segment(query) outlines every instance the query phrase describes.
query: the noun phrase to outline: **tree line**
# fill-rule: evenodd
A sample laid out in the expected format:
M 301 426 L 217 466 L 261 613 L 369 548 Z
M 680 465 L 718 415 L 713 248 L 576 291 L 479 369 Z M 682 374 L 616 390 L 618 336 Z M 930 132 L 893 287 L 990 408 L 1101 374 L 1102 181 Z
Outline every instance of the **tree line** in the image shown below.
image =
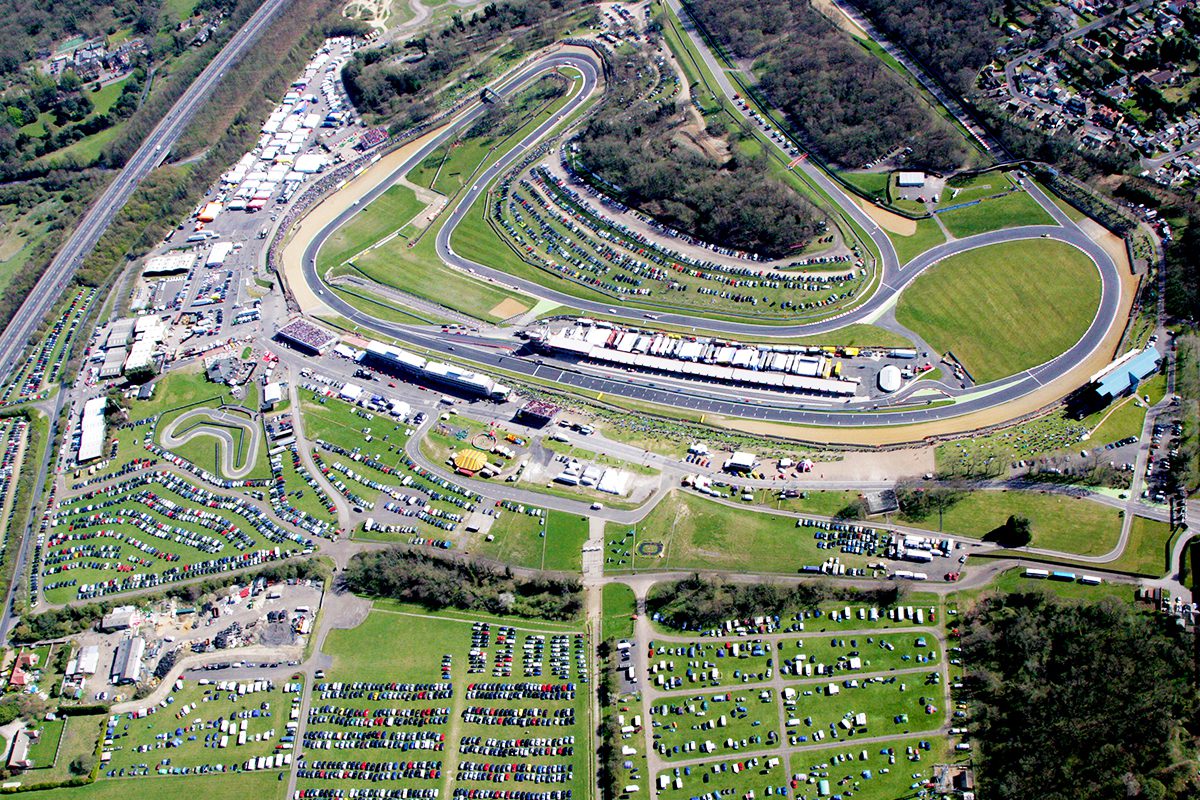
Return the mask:
M 811 5 L 811 0 L 765 0 L 748 5 L 732 0 L 694 0 L 688 7 L 716 42 L 752 68 L 759 77 L 759 90 L 786 115 L 791 126 L 826 160 L 848 168 L 860 167 L 905 146 L 912 149 L 907 160 L 914 165 L 941 172 L 954 170 L 971 162 L 971 151 L 961 134 L 918 95 L 906 80 L 833 24 Z
M 713 628 L 731 619 L 744 619 L 760 615 L 778 616 L 816 609 L 824 601 L 862 602 L 884 607 L 894 605 L 902 596 L 902 588 L 897 583 L 866 591 L 819 580 L 805 581 L 794 586 L 763 583 L 734 583 L 695 574 L 679 581 L 659 583 L 651 589 L 647 599 L 647 612 L 662 619 L 663 623 L 680 630 L 703 630 Z
M 360 49 L 342 70 L 342 79 L 349 97 L 359 112 L 376 123 L 389 125 L 395 131 L 406 129 L 434 114 L 438 106 L 433 91 L 454 72 L 501 44 L 510 35 L 513 39 L 513 59 L 549 43 L 565 31 L 577 12 L 589 5 L 589 0 L 506 0 L 488 3 L 468 17 L 456 12 L 439 31 L 398 44 Z
M 903 44 L 920 62 L 933 70 L 950 86 L 961 92 L 971 88 L 980 69 L 992 59 L 999 36 L 996 21 L 1005 4 L 1002 0 L 859 0 L 856 4 L 889 38 Z
M 389 598 L 413 603 L 435 610 L 451 608 L 551 620 L 574 620 L 583 610 L 582 586 L 576 578 L 518 577 L 507 569 L 503 570 L 476 562 L 456 559 L 393 546 L 385 550 L 355 554 L 340 577 L 341 585 L 354 593 L 370 597 Z
M 695 123 L 688 129 L 690 111 L 672 100 L 650 100 L 645 97 L 643 77 L 657 68 L 643 55 L 611 58 L 612 75 L 605 98 L 572 144 L 585 177 L 592 177 L 601 190 L 679 230 L 713 243 L 776 258 L 788 255 L 825 228 L 825 218 L 813 204 L 772 175 L 765 154 L 751 155 L 729 145 L 721 125 L 714 122 L 701 131 Z M 697 136 L 717 144 L 730 155 L 720 160 L 694 143 Z
M 1194 638 L 1163 615 L 1144 613 L 1112 597 L 1095 603 L 1072 603 L 1052 597 L 1047 591 L 987 596 L 966 616 L 962 644 L 968 670 L 964 681 L 970 706 L 970 729 L 980 754 L 978 777 L 980 796 L 1001 800 L 1100 800 L 1194 798 L 1200 790 L 1195 768 L 1197 694 Z

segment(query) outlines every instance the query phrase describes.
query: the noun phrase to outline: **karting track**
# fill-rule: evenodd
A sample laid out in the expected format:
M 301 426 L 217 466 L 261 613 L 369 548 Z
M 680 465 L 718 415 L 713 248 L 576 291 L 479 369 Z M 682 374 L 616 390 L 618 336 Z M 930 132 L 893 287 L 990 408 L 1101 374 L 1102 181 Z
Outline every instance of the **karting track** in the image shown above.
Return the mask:
M 170 422 L 161 432 L 161 445 L 169 450 L 173 450 L 197 437 L 210 437 L 215 439 L 221 450 L 221 477 L 237 480 L 246 477 L 255 467 L 262 436 L 261 427 L 245 417 L 224 411 L 207 408 L 198 408 L 185 413 Z M 241 452 L 243 463 L 238 467 L 239 448 L 231 431 L 234 427 L 242 432 L 241 438 L 248 440 Z
M 806 324 L 772 326 L 704 319 L 699 322 L 705 330 L 761 339 L 826 333 L 855 322 L 869 321 L 894 302 L 900 291 L 930 266 L 950 256 L 989 244 L 1042 237 L 1058 240 L 1082 250 L 1096 265 L 1101 277 L 1101 296 L 1096 316 L 1082 338 L 1067 351 L 1040 366 L 977 388 L 953 404 L 871 412 L 826 406 L 797 407 L 808 398 L 791 394 L 734 400 L 707 394 L 703 382 L 683 387 L 657 386 L 652 376 L 605 377 L 573 370 L 570 364 L 522 358 L 496 351 L 497 341 L 442 333 L 390 322 L 366 314 L 325 289 L 316 269 L 316 256 L 323 243 L 337 229 L 443 144 L 471 125 L 488 107 L 478 102 L 429 139 L 385 179 L 320 229 L 304 247 L 301 268 L 304 281 L 320 301 L 350 321 L 398 340 L 474 362 L 482 368 L 493 367 L 573 387 L 716 415 L 819 426 L 874 427 L 940 421 L 995 408 L 1036 392 L 1099 354 L 1106 364 L 1113 354 L 1102 351 L 1111 330 L 1122 325 L 1123 288 L 1121 271 L 1108 253 L 1075 225 L 1058 206 L 1033 186 L 1028 191 L 1059 224 L 1016 228 L 985 233 L 945 243 L 901 266 L 887 234 L 850 198 L 808 161 L 799 166 L 817 183 L 870 235 L 881 254 L 879 287 L 866 302 L 838 316 Z M 460 257 L 449 244 L 454 229 L 495 178 L 585 102 L 599 84 L 600 63 L 590 51 L 548 54 L 519 70 L 497 90 L 505 97 L 548 70 L 570 65 L 583 74 L 583 85 L 554 117 L 546 120 L 488 169 L 484 170 L 456 202 L 435 240 L 438 255 L 449 265 L 587 313 L 624 316 L 632 326 L 646 326 L 642 309 L 622 309 L 618 300 L 602 303 L 583 299 Z M 656 317 L 660 322 L 690 327 L 697 324 L 697 318 L 663 312 Z M 1086 370 L 1075 385 L 1084 383 L 1090 370 Z

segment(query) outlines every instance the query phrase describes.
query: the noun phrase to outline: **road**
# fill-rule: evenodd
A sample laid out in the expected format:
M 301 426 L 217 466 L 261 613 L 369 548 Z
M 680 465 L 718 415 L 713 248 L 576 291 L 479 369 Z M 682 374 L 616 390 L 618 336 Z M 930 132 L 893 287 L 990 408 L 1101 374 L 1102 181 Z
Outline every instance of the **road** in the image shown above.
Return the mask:
M 1115 261 L 1036 187 L 1029 187 L 1030 194 L 1058 224 L 1000 230 L 946 242 L 901 266 L 889 238 L 856 203 L 809 161 L 798 166 L 869 234 L 881 254 L 880 288 L 862 305 L 837 317 L 806 324 L 776 326 L 705 319 L 704 328 L 736 336 L 771 338 L 827 333 L 852 323 L 870 320 L 890 307 L 900 292 L 926 269 L 954 255 L 998 243 L 1043 238 L 1056 240 L 1078 248 L 1094 261 L 1102 278 L 1098 312 L 1082 338 L 1065 353 L 1022 374 L 983 385 L 954 403 L 864 414 L 850 407 L 799 407 L 796 395 L 730 397 L 703 383 L 663 387 L 641 376 L 615 377 L 586 373 L 558 360 L 521 358 L 494 347 L 494 341 L 458 336 L 448 337 L 425 328 L 386 321 L 359 310 L 326 289 L 316 267 L 317 254 L 328 237 L 446 141 L 468 127 L 487 107 L 477 103 L 437 134 L 354 205 L 343 210 L 306 244 L 302 258 L 303 278 L 322 302 L 353 323 L 412 345 L 474 362 L 484 368 L 498 368 L 579 389 L 712 414 L 808 425 L 871 426 L 919 423 L 951 418 L 1001 406 L 1040 388 L 1088 358 L 1102 343 L 1121 312 L 1121 277 Z M 609 308 L 620 303 L 587 301 L 462 257 L 452 249 L 451 234 L 494 179 L 584 102 L 598 84 L 600 65 L 594 55 L 552 53 L 519 70 L 499 91 L 505 96 L 546 71 L 570 64 L 584 75 L 581 88 L 554 118 L 548 119 L 479 176 L 456 201 L 434 240 L 439 257 L 451 266 L 489 280 L 590 313 L 613 315 Z M 697 322 L 689 315 L 664 313 L 658 316 L 663 323 L 691 327 Z M 734 91 L 715 62 L 709 66 L 730 97 Z M 615 309 L 633 324 L 642 324 L 642 311 Z
M 47 268 L 8 326 L 0 334 L 0 372 L 7 373 L 14 369 L 27 341 L 59 298 L 83 261 L 144 178 L 165 159 L 172 147 L 228 69 L 244 55 L 277 15 L 290 4 L 290 0 L 263 0 L 262 4 L 193 82 L 146 138 L 120 172 L 85 212 L 64 245 Z

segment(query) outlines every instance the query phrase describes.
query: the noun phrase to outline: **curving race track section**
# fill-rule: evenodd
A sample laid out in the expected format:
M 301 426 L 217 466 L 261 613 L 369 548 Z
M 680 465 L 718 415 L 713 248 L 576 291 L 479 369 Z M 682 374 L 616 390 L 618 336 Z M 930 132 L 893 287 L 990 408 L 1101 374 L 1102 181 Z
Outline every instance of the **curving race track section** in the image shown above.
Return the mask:
M 902 290 L 927 268 L 953 255 L 996 243 L 1037 238 L 1055 239 L 1083 251 L 1095 264 L 1101 276 L 1101 295 L 1097 314 L 1081 339 L 1067 351 L 1038 367 L 977 388 L 950 405 L 864 412 L 864 408 L 798 407 L 808 399 L 795 396 L 729 398 L 706 394 L 704 383 L 684 388 L 657 385 L 651 375 L 617 379 L 573 370 L 567 365 L 520 358 L 495 350 L 496 342 L 460 336 L 445 337 L 423 328 L 385 321 L 364 313 L 326 289 L 316 269 L 316 253 L 331 234 L 449 139 L 469 127 L 487 108 L 478 102 L 434 135 L 359 200 L 330 220 L 305 244 L 300 268 L 304 281 L 321 302 L 342 316 L 366 328 L 419 347 L 472 361 L 482 368 L 494 367 L 572 387 L 715 415 L 785 423 L 845 428 L 908 425 L 948 420 L 990 410 L 1024 397 L 1046 395 L 1051 382 L 1082 384 L 1094 370 L 1087 362 L 1102 354 L 1107 364 L 1113 329 L 1120 330 L 1123 310 L 1128 300 L 1119 267 L 1105 250 L 1074 224 L 1061 209 L 1034 186 L 1028 191 L 1059 224 L 1006 229 L 951 241 L 930 250 L 902 266 L 888 236 L 838 186 L 808 161 L 800 167 L 834 199 L 838 206 L 867 232 L 881 253 L 880 278 L 876 292 L 860 306 L 828 319 L 804 324 L 772 326 L 661 313 L 656 318 L 663 323 L 691 327 L 700 324 L 704 330 L 759 339 L 827 333 L 855 322 L 869 321 L 888 308 Z M 582 86 L 556 115 L 541 124 L 481 174 L 456 202 L 434 240 L 439 257 L 451 266 L 587 313 L 623 316 L 634 326 L 646 326 L 640 308 L 623 311 L 618 300 L 604 303 L 582 299 L 456 255 L 450 243 L 453 231 L 496 177 L 584 103 L 600 83 L 601 64 L 592 52 L 556 52 L 545 55 L 517 71 L 497 89 L 506 97 L 548 70 L 570 66 L 582 73 Z M 1054 397 L 1045 397 L 1042 404 L 1058 399 L 1074 386 L 1058 386 Z
M 173 420 L 160 432 L 160 442 L 163 447 L 173 451 L 178 447 L 198 437 L 208 437 L 216 439 L 221 448 L 221 477 L 234 480 L 245 478 L 255 467 L 262 437 L 261 427 L 251 421 L 225 411 L 206 408 L 199 408 L 186 412 Z M 237 428 L 245 434 L 242 441 L 247 442 L 244 454 L 245 459 L 241 466 L 237 465 L 238 446 L 229 428 Z

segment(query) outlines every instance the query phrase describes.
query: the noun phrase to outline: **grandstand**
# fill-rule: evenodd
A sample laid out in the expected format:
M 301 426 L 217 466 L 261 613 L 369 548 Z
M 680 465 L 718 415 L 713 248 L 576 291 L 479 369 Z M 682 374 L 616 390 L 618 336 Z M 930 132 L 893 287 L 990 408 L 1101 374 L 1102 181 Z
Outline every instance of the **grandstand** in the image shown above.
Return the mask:
M 528 400 L 517 412 L 516 421 L 535 427 L 541 427 L 551 423 L 561 410 L 559 406 L 548 401 L 536 399 Z
M 281 340 L 303 351 L 316 355 L 324 354 L 330 347 L 338 341 L 337 336 L 301 317 L 294 317 L 276 332 L 276 338 Z
M 363 360 L 391 373 L 439 384 L 471 396 L 484 397 L 499 402 L 505 401 L 512 390 L 484 375 L 447 363 L 431 361 L 397 347 L 369 341 Z

